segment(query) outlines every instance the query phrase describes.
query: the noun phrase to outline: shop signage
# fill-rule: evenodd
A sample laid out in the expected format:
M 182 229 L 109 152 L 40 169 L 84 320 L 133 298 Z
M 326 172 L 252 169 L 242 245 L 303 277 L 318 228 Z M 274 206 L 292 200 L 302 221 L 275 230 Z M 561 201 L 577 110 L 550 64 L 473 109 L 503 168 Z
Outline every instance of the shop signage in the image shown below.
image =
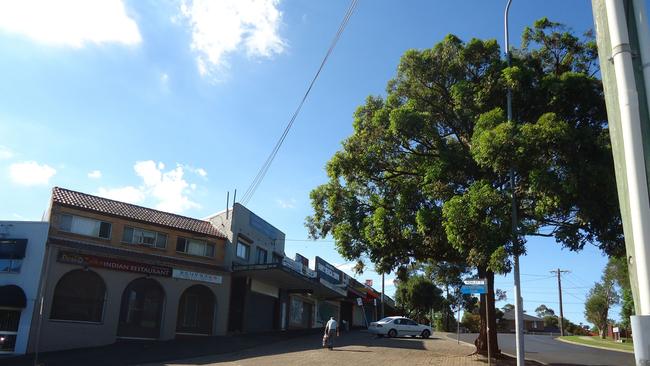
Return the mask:
M 251 227 L 252 227 L 272 240 L 276 240 L 279 239 L 278 230 L 274 227 L 258 216 L 251 212 L 249 212 L 249 223 Z
M 298 253 L 296 253 L 295 256 L 295 261 L 301 263 L 303 266 L 308 267 L 309 267 L 309 260 L 305 257 Z
M 283 266 L 291 269 L 303 275 L 311 278 L 315 278 L 316 276 L 316 272 L 301 263 L 297 261 L 291 260 L 290 258 L 284 257 L 282 262 Z
M 198 281 L 216 284 L 222 284 L 222 276 L 218 275 L 196 272 L 179 269 L 173 269 L 172 273 L 172 277 L 174 278 L 190 280 Z
M 344 289 L 337 286 L 322 278 L 320 278 L 320 283 L 331 290 L 343 296 L 345 296 L 347 295 L 347 291 Z
M 171 277 L 172 273 L 172 268 L 168 267 L 146 264 L 105 257 L 68 252 L 64 251 L 60 251 L 58 255 L 58 261 L 64 263 L 75 264 L 83 266 L 95 267 L 120 271 L 140 273 L 165 277 Z
M 357 305 L 359 306 L 363 306 L 363 302 L 362 298 L 357 298 Z
M 318 277 L 324 279 L 329 282 L 336 285 L 341 284 L 342 280 L 342 272 L 338 269 L 318 256 L 316 256 L 316 271 Z

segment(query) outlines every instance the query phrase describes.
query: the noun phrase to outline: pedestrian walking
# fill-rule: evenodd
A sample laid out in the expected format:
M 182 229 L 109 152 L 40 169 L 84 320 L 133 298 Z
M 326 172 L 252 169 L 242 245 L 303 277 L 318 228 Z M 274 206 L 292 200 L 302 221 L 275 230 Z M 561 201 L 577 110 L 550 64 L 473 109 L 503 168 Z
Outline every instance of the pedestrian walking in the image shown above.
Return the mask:
M 327 346 L 332 351 L 334 344 L 334 337 L 339 335 L 339 329 L 338 324 L 333 315 L 326 324 L 325 329 L 324 339 L 323 340 L 324 346 Z

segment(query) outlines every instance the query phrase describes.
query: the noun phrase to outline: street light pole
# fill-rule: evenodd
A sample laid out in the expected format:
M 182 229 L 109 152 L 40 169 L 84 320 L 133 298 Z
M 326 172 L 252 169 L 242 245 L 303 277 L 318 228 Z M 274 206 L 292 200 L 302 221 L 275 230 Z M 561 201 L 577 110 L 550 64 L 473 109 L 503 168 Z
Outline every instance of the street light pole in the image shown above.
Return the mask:
M 523 329 L 523 313 L 521 297 L 519 259 L 520 247 L 519 249 L 518 230 L 517 207 L 515 188 L 515 172 L 511 166 L 509 173 L 511 193 L 512 237 L 512 241 L 514 256 L 514 285 L 515 307 L 516 348 L 517 366 L 524 366 L 525 360 Z M 508 0 L 505 10 L 504 18 L 505 40 L 505 55 L 508 67 L 511 67 L 511 58 L 509 42 L 509 34 L 508 21 L 509 11 L 512 0 Z M 512 122 L 512 91 L 508 85 L 507 92 L 507 120 Z

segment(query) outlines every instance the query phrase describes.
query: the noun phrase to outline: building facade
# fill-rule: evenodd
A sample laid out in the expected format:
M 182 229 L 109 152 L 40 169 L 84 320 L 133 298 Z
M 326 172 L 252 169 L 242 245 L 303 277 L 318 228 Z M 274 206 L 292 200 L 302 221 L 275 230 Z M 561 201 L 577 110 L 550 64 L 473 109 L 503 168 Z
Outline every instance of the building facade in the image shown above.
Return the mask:
M 38 297 L 40 281 L 48 231 L 48 222 L 0 221 L 0 354 L 24 354 L 27 350 L 30 332 L 34 323 L 32 321 L 34 312 L 38 307 Z
M 43 284 L 44 313 L 35 320 L 41 324 L 37 342 L 29 342 L 41 351 L 48 351 L 110 344 L 121 338 L 134 339 L 167 340 L 177 337 L 208 335 L 221 335 L 226 333 L 230 286 L 230 270 L 226 264 L 226 236 L 208 222 L 55 187 L 47 216 L 50 224 L 45 257 Z M 32 331 L 32 339 L 38 336 Z

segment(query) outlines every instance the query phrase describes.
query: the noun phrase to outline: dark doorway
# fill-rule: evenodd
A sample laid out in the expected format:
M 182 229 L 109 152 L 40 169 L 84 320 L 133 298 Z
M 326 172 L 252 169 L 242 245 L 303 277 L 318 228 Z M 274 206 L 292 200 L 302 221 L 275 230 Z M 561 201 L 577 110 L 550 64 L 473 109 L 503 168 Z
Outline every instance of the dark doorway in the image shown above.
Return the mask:
M 155 339 L 159 338 L 162 312 L 164 301 L 164 292 L 160 284 L 156 280 L 145 278 L 141 278 L 133 281 L 126 287 L 122 296 L 119 325 L 117 335 L 118 337 Z
M 353 316 L 353 303 L 351 302 L 345 301 L 341 301 L 341 320 L 347 322 L 347 330 L 348 328 L 349 330 L 353 323 L 352 324 Z
M 231 332 L 242 332 L 243 330 L 244 307 L 247 290 L 247 277 L 240 277 L 238 278 L 233 278 L 231 284 L 231 291 L 228 330 Z
M 179 303 L 176 332 L 179 333 L 208 335 L 212 334 L 214 314 L 215 312 L 215 297 L 211 290 L 207 287 L 202 285 L 196 285 L 188 288 L 184 291 L 180 299 Z

